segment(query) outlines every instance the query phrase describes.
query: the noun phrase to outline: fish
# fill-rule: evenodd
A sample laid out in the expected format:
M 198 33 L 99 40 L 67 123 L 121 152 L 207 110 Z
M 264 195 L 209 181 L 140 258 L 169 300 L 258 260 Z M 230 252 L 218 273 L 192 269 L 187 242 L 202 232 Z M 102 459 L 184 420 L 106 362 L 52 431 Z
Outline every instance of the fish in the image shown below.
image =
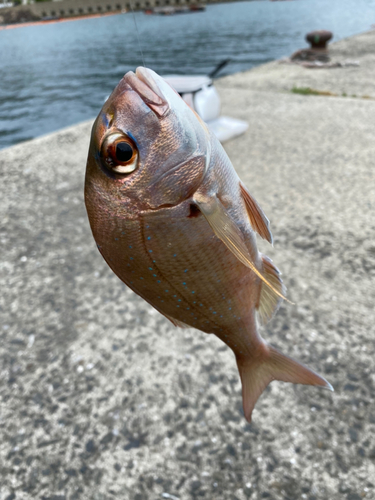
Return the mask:
M 329 382 L 314 371 L 279 351 L 264 340 L 259 331 L 259 325 L 267 322 L 273 317 L 286 293 L 279 271 L 270 259 L 257 249 L 257 235 L 273 244 L 269 221 L 256 200 L 241 181 L 224 149 L 202 120 L 162 77 L 149 68 L 138 67 L 135 72 L 126 73 L 103 106 L 92 128 L 85 178 L 85 202 L 92 233 L 101 254 L 114 273 L 130 288 L 179 328 L 192 327 L 208 334 L 214 334 L 233 351 L 241 380 L 244 416 L 250 423 L 255 403 L 272 380 L 317 386 L 333 390 Z

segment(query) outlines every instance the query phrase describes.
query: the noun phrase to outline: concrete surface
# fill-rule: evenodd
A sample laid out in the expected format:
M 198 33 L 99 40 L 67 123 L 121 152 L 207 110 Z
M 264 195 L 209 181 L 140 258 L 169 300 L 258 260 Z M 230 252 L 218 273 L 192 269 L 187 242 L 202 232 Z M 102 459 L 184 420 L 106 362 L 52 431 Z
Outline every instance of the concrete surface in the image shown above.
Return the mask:
M 107 500 L 205 499 L 224 500 L 267 499 L 352 500 L 375 499 L 374 313 L 375 245 L 374 100 L 292 95 L 288 90 L 295 84 L 327 90 L 340 81 L 370 94 L 370 64 L 362 64 L 358 67 L 316 71 L 273 64 L 218 81 L 225 114 L 249 120 L 250 130 L 225 146 L 238 172 L 271 220 L 275 246 L 260 245 L 281 269 L 293 306 L 285 303 L 273 321 L 263 331 L 264 337 L 283 351 L 316 368 L 334 385 L 335 394 L 309 387 L 273 382 L 258 402 L 250 426 L 242 416 L 240 385 L 233 355 L 219 340 L 194 330 L 178 330 L 122 284 L 102 260 L 91 237 L 83 202 L 83 178 L 91 123 L 87 123 L 1 151 L 1 223 L 0 466 L 0 499 Z M 359 59 L 363 40 L 374 44 L 375 32 L 337 43 Z M 362 60 L 371 60 L 367 51 Z

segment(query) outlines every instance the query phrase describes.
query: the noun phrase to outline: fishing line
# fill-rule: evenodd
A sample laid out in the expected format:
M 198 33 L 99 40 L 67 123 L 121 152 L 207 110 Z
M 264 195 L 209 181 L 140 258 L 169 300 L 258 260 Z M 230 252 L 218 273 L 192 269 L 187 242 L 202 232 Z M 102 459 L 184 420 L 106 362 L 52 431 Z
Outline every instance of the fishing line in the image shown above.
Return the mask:
M 132 2 L 131 0 L 129 4 L 132 12 L 133 20 L 134 22 L 137 35 L 139 50 L 140 51 L 143 63 L 143 67 L 146 67 L 142 49 L 141 47 L 139 33 L 133 8 Z

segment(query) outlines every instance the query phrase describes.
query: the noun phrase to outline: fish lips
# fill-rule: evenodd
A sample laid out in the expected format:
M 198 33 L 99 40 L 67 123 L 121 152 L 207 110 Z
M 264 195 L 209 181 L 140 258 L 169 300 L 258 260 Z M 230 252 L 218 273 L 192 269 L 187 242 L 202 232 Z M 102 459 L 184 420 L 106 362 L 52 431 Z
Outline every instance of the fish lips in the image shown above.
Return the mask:
M 139 67 L 137 69 L 135 75 L 131 70 L 124 76 L 123 81 L 125 83 L 134 91 L 138 94 L 147 106 L 160 118 L 164 117 L 170 109 L 169 102 L 163 94 L 153 76 L 155 73 L 147 68 Z M 162 81 L 166 84 L 166 82 Z

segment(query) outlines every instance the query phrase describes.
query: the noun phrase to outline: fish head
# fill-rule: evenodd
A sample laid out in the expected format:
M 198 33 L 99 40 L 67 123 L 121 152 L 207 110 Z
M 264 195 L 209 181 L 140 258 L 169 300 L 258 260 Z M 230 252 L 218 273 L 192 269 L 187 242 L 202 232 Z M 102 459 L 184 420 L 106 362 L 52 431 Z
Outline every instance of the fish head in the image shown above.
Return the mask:
M 205 124 L 164 79 L 150 69 L 141 67 L 134 72 L 129 72 L 124 76 L 104 105 L 93 126 L 86 173 L 86 206 L 105 205 L 120 211 L 123 215 L 149 209 L 153 210 L 177 205 L 194 194 L 203 179 L 210 160 L 210 135 Z

